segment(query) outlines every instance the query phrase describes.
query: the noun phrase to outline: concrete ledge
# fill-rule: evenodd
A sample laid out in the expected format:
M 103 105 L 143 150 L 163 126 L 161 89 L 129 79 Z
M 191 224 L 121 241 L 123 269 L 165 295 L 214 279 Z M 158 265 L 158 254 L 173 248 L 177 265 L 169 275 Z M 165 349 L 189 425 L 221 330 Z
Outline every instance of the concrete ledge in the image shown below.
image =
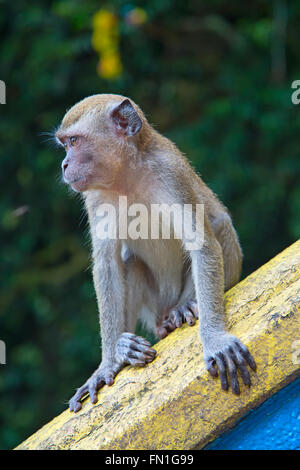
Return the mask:
M 293 342 L 300 339 L 300 240 L 230 290 L 225 296 L 227 320 L 230 331 L 238 336 L 249 347 L 257 362 L 257 373 L 251 373 L 252 385 L 250 390 L 241 384 L 241 395 L 237 397 L 228 392 L 221 391 L 219 381 L 207 375 L 202 358 L 202 351 L 198 337 L 198 328 L 185 326 L 174 332 L 156 345 L 158 356 L 155 361 L 142 369 L 127 367 L 118 375 L 112 388 L 106 386 L 99 392 L 99 404 L 92 406 L 87 400 L 78 415 L 65 411 L 21 444 L 16 449 L 161 449 L 199 449 L 233 425 L 252 408 L 257 406 L 300 374 L 300 362 L 295 353 L 296 346 Z

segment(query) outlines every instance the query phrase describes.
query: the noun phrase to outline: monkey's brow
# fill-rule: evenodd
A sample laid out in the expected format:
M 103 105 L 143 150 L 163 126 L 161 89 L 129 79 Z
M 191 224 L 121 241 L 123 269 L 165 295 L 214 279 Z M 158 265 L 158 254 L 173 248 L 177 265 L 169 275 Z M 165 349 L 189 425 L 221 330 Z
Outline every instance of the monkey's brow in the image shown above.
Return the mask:
M 57 133 L 56 131 L 55 138 L 56 141 L 59 145 L 63 145 L 65 140 L 70 138 L 70 137 L 74 136 L 74 134 L 62 131 L 58 131 Z
M 57 132 L 54 136 L 54 138 L 57 144 L 59 145 L 63 145 L 63 141 L 65 137 L 66 136 L 60 135 L 58 135 Z
M 63 140 L 74 136 L 79 137 L 83 135 L 82 132 L 80 132 L 70 129 L 71 130 L 68 129 L 64 130 L 58 130 L 55 134 L 56 138 L 62 141 Z
M 67 132 L 65 131 L 59 130 L 55 132 L 55 135 L 56 139 L 60 140 L 61 142 L 64 139 L 69 137 Z

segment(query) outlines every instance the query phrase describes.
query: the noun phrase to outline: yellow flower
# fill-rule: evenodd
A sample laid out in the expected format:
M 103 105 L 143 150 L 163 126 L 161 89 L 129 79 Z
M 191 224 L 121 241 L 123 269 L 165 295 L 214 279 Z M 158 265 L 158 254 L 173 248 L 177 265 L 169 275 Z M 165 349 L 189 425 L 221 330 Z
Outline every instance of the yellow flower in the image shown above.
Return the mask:
M 108 30 L 116 26 L 117 24 L 117 17 L 113 13 L 109 11 L 104 9 L 100 9 L 97 13 L 94 14 L 93 19 L 93 28 L 96 29 L 104 29 Z
M 98 69 L 97 69 L 100 76 L 106 79 L 111 79 L 118 78 L 121 74 L 123 69 L 120 56 L 118 52 L 119 51 L 115 51 L 110 53 L 102 55 L 98 64 Z
M 119 49 L 119 36 L 118 21 L 117 16 L 105 9 L 100 9 L 93 17 L 93 26 L 92 43 L 93 47 L 99 54 L 99 61 L 97 71 L 100 76 L 107 79 L 113 79 L 119 77 L 121 74 L 123 69 Z
M 92 43 L 94 50 L 100 53 L 102 52 L 104 53 L 108 50 L 112 48 L 116 49 L 117 47 L 118 49 L 118 36 L 116 35 L 112 36 L 112 35 L 103 34 L 103 32 L 99 31 L 95 31 L 92 37 Z

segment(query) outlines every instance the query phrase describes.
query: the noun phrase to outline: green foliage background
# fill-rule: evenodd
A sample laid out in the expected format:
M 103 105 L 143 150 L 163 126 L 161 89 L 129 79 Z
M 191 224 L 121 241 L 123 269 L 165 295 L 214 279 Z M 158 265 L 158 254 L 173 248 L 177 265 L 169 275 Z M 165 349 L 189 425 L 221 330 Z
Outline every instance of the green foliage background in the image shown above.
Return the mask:
M 7 365 L 0 365 L 0 448 L 13 447 L 65 408 L 68 399 L 97 366 L 100 358 L 97 310 L 91 277 L 86 219 L 81 201 L 60 183 L 60 162 L 64 154 L 51 146 L 43 134 L 57 126 L 66 109 L 83 97 L 96 93 L 120 93 L 132 97 L 144 110 L 157 129 L 171 138 L 184 151 L 205 180 L 231 210 L 244 250 L 244 276 L 257 268 L 298 238 L 300 231 L 299 142 L 300 108 L 291 103 L 291 82 L 300 78 L 300 1 L 253 0 L 250 4 L 239 1 L 168 0 L 136 1 L 135 5 L 146 9 L 148 20 L 142 27 L 130 27 L 122 18 L 123 1 L 69 0 L 25 2 L 0 0 L 0 78 L 7 84 L 7 105 L 1 105 L 1 188 L 0 211 L 1 236 L 0 293 L 0 338 L 7 343 Z M 103 6 L 111 9 L 120 17 L 121 35 L 121 53 L 124 70 L 122 77 L 113 81 L 102 80 L 96 73 L 97 56 L 91 46 L 91 20 L 94 13 Z

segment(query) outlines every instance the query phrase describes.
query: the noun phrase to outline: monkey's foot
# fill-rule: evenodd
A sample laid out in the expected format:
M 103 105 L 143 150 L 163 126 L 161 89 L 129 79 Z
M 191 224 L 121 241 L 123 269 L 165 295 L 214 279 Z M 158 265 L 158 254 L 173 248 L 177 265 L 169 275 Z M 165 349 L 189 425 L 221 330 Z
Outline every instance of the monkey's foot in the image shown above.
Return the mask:
M 223 333 L 210 338 L 203 338 L 203 350 L 206 367 L 210 374 L 215 377 L 220 376 L 221 386 L 223 390 L 227 391 L 229 386 L 228 384 L 227 371 L 228 371 L 229 376 L 233 393 L 240 395 L 240 389 L 237 374 L 239 368 L 244 384 L 250 387 L 251 385 L 250 375 L 247 367 L 247 363 L 252 370 L 256 371 L 256 364 L 247 347 L 234 336 L 227 333 Z M 217 365 L 217 369 L 213 366 Z
M 177 328 L 181 327 L 184 322 L 188 322 L 188 325 L 193 326 L 198 318 L 198 312 L 197 301 L 191 300 L 185 304 L 181 306 L 176 307 L 172 309 L 167 319 L 163 321 L 163 322 L 157 329 L 157 334 L 160 339 L 164 338 L 170 333 Z
M 149 342 L 143 338 L 130 333 L 123 333 L 120 337 L 117 343 L 116 348 L 116 355 L 117 361 L 123 364 L 128 364 L 134 366 L 143 366 L 148 363 L 153 361 L 156 355 L 156 351 L 152 348 Z
M 89 394 L 91 402 L 94 404 L 98 402 L 97 391 L 106 384 L 107 385 L 112 385 L 115 377 L 122 367 L 121 365 L 116 364 L 112 366 L 105 365 L 101 363 L 99 367 L 85 383 L 84 385 L 78 388 L 76 392 L 69 402 L 69 407 L 70 411 L 78 412 L 82 407 L 81 400 L 85 395 Z

